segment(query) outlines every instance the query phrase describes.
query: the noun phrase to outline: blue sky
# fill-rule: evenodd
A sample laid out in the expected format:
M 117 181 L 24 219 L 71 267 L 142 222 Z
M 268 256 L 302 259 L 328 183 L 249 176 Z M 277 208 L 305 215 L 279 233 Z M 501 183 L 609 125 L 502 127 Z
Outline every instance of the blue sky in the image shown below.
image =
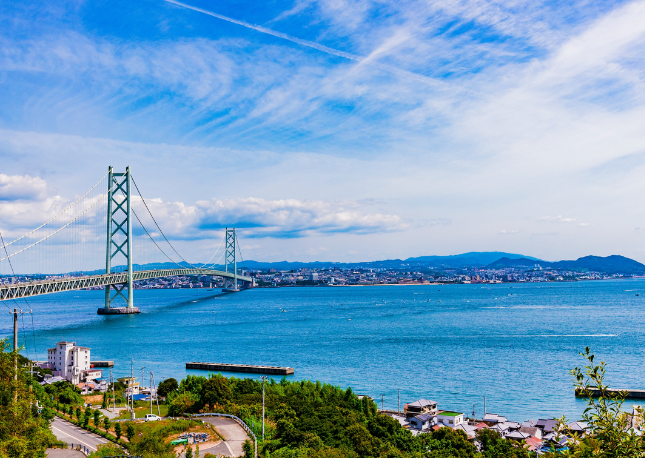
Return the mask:
M 12 236 L 25 231 L 89 188 L 113 165 L 118 170 L 129 164 L 146 197 L 151 198 L 171 236 L 181 240 L 187 230 L 192 239 L 179 242 L 190 258 L 212 244 L 210 228 L 236 224 L 247 258 L 262 260 L 368 260 L 473 251 L 513 251 L 552 260 L 618 253 L 645 262 L 644 162 L 645 158 L 645 2 L 536 2 L 463 0 L 381 2 L 340 0 L 263 2 L 186 0 L 189 8 L 163 0 L 133 2 L 2 2 L 0 13 L 0 230 Z

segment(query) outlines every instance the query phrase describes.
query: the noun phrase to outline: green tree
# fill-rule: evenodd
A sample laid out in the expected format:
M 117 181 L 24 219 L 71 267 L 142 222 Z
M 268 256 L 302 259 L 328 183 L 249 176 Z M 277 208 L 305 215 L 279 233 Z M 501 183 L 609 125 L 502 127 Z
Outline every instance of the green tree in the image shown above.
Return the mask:
M 101 408 L 103 409 L 107 409 L 108 402 L 107 399 L 107 394 L 105 391 L 103 394 L 102 404 Z
M 595 364 L 595 357 L 587 346 L 584 353 L 579 354 L 586 359 L 588 364 L 582 367 L 575 367 L 571 372 L 575 379 L 574 384 L 576 391 L 579 395 L 587 395 L 587 405 L 583 417 L 591 431 L 590 438 L 582 440 L 578 445 L 574 446 L 570 456 L 583 457 L 592 456 L 600 458 L 639 457 L 645 456 L 645 441 L 633 429 L 628 427 L 628 415 L 622 409 L 626 393 L 618 393 L 611 391 L 609 385 L 605 383 L 606 367 L 605 361 Z M 597 391 L 599 395 L 598 399 L 592 396 L 592 390 Z M 565 422 L 561 420 L 560 425 Z
M 189 445 L 188 444 L 185 453 L 185 458 L 193 458 L 193 454 L 192 447 Z
M 482 458 L 529 458 L 528 452 L 519 444 L 501 437 L 498 432 L 487 428 L 484 428 L 476 432 L 477 439 L 481 445 Z
M 160 397 L 167 397 L 170 393 L 177 392 L 179 387 L 177 380 L 173 378 L 168 378 L 159 384 L 157 392 Z
M 95 409 L 93 415 L 93 419 L 95 427 L 98 427 L 100 422 L 100 411 L 97 409 Z
M 423 434 L 418 436 L 424 446 L 430 453 L 425 455 L 430 458 L 440 457 L 463 458 L 475 458 L 476 447 L 469 441 L 465 433 L 460 430 L 456 430 L 446 427 L 442 427 L 430 434 Z
M 200 456 L 199 443 L 196 443 L 195 452 L 195 458 L 200 458 Z
M 51 402 L 51 398 L 31 377 L 27 371 L 18 370 L 17 380 L 13 380 L 16 373 L 14 363 L 17 362 L 18 366 L 28 363 L 27 359 L 15 352 L 9 350 L 11 344 L 4 338 L 0 343 L 0 457 L 7 457 L 34 458 L 43 456 L 48 443 L 55 440 L 49 428 L 49 419 L 53 413 L 48 409 L 43 408 L 40 415 L 36 408 L 32 408 L 38 400 L 42 404 Z
M 110 419 L 106 416 L 103 419 L 103 425 L 106 432 L 110 429 L 111 423 Z
M 134 425 L 130 422 L 128 422 L 126 428 L 126 436 L 130 442 L 134 438 L 135 434 L 135 430 Z
M 115 425 L 114 429 L 115 431 L 115 436 L 117 440 L 121 437 L 122 431 L 122 427 L 120 422 L 117 422 Z
M 75 412 L 76 414 L 77 420 L 79 421 L 81 420 L 82 412 L 81 408 L 79 407 L 77 407 Z
M 200 390 L 200 398 L 202 406 L 207 405 L 213 406 L 213 405 L 222 403 L 227 399 L 231 399 L 231 390 L 228 384 L 228 380 L 219 374 L 217 374 L 202 383 Z

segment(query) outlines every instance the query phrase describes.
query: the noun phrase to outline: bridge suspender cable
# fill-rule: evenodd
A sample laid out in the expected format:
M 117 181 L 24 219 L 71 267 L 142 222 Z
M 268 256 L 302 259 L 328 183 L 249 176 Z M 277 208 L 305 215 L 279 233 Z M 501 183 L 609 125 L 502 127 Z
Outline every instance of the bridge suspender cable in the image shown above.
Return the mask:
M 89 190 L 82 196 L 78 200 L 71 204 L 59 213 L 46 222 L 40 226 L 27 233 L 16 239 L 4 245 L 6 251 L 6 247 L 28 236 L 51 222 L 64 213 L 79 202 L 97 186 L 100 184 L 107 175 L 106 174 Z
M 133 183 L 147 210 L 154 222 L 156 226 L 166 241 L 177 255 L 187 264 L 195 269 L 196 267 L 186 261 L 177 251 L 174 247 L 169 241 L 159 226 L 151 212 L 136 183 L 133 177 L 131 177 Z M 140 224 L 142 222 L 139 220 Z
M 77 220 L 97 204 L 106 193 L 100 196 L 94 203 L 73 219 L 50 234 L 34 243 L 20 250 L 15 252 L 10 255 L 7 254 L 6 257 L 0 259 L 0 261 L 4 261 L 4 260 L 14 256 L 48 239 L 57 233 L 64 229 Z
M 185 266 L 183 266 L 179 263 L 178 263 L 168 256 L 165 252 L 157 243 L 151 235 L 147 230 L 139 218 L 136 212 L 135 212 L 133 208 L 132 211 L 136 218 L 139 222 L 146 233 L 158 249 L 173 263 L 183 268 Z

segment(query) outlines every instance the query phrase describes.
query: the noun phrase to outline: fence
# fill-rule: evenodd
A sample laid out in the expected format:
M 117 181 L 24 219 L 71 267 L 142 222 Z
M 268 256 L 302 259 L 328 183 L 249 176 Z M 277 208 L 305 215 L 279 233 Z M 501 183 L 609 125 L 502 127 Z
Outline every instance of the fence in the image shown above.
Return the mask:
M 76 450 L 81 452 L 87 456 L 88 455 L 92 453 L 92 450 L 91 450 L 84 445 L 82 444 L 67 443 L 63 442 L 59 442 L 55 444 L 56 449 L 57 448 L 68 449 Z
M 254 454 L 255 458 L 258 458 L 258 443 L 257 439 L 255 435 L 245 422 L 238 417 L 233 415 L 228 414 L 212 413 L 205 413 L 201 414 L 184 414 L 193 417 L 198 417 L 211 416 L 224 417 L 231 418 L 241 425 L 244 430 L 253 437 L 254 443 Z

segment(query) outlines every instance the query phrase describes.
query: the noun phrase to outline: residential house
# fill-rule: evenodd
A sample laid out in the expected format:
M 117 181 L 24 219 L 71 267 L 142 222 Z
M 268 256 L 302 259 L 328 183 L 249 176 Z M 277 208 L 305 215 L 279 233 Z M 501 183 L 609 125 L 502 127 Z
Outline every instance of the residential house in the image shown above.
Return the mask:
M 447 426 L 453 428 L 461 424 L 464 424 L 464 414 L 462 413 L 451 411 L 439 411 L 436 416 L 437 420 L 437 424 L 440 425 Z
M 430 413 L 426 413 L 415 416 L 409 419 L 410 426 L 418 430 L 426 430 L 437 424 L 436 416 Z
M 492 426 L 496 424 L 506 422 L 508 418 L 492 413 L 486 413 L 483 419 L 481 420 L 489 426 Z
M 421 414 L 429 413 L 435 415 L 437 414 L 437 402 L 425 399 L 421 399 L 412 403 L 409 403 L 404 406 L 404 411 L 407 419 Z

